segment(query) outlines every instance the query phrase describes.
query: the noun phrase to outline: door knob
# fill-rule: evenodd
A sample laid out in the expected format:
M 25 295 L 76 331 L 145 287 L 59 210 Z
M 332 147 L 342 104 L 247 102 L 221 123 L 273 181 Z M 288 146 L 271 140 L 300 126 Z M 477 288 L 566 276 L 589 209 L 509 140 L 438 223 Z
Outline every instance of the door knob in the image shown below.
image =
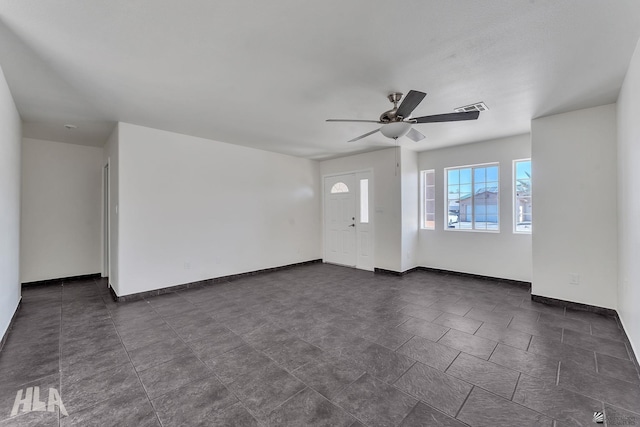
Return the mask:
M 351 225 L 348 226 L 350 227 L 355 227 L 355 224 L 351 224 Z

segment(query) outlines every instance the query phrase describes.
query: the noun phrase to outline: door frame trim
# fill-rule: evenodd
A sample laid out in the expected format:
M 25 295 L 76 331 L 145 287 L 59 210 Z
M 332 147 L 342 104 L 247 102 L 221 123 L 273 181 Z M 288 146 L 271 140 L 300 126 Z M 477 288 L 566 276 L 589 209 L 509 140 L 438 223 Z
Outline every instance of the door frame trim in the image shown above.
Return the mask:
M 356 215 L 357 219 L 356 224 L 359 224 L 360 188 L 358 177 L 358 173 L 368 173 L 370 177 L 369 188 L 369 223 L 372 243 L 371 244 L 371 251 L 374 262 L 371 270 L 362 268 L 358 264 L 360 249 L 357 236 L 358 228 L 356 228 L 356 263 L 355 268 L 367 271 L 374 271 L 375 267 L 375 204 L 375 194 L 374 171 L 373 167 L 361 169 L 323 174 L 321 177 L 321 190 L 322 194 L 321 201 L 321 207 L 322 211 L 321 215 L 322 223 L 322 244 L 323 262 L 326 262 L 326 250 L 327 246 L 326 241 L 325 218 L 325 201 L 326 189 L 325 184 L 326 178 L 334 177 L 349 174 L 354 174 L 356 178 Z
M 110 207 L 111 205 L 111 174 L 110 159 L 107 159 L 103 166 L 102 171 L 102 234 L 102 260 L 101 277 L 111 277 L 111 223 Z

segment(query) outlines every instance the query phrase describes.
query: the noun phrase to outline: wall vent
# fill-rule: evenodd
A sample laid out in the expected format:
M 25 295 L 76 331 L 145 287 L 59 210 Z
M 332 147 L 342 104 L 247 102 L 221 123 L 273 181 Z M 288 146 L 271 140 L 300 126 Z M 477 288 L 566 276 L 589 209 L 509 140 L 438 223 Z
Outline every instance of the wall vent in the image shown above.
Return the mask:
M 489 109 L 488 108 L 484 102 L 479 102 L 473 104 L 461 107 L 455 108 L 454 111 L 457 112 L 463 112 L 478 111 L 483 112 L 481 111 L 486 111 Z

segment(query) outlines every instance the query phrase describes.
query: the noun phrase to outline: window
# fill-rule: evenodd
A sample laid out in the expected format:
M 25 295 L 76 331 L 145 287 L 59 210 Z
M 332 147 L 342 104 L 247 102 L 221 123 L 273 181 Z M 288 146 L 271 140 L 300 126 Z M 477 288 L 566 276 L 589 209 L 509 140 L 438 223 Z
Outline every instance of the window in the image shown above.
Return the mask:
M 514 176 L 514 232 L 519 233 L 531 233 L 532 229 L 532 203 L 531 180 L 531 159 L 515 160 L 513 172 Z
M 420 183 L 421 187 L 421 228 L 431 230 L 435 229 L 435 170 L 425 170 L 421 172 L 421 179 Z
M 345 193 L 349 192 L 349 188 L 346 184 L 342 182 L 338 182 L 332 186 L 331 191 L 332 194 L 339 193 Z
M 364 224 L 369 223 L 369 179 L 360 179 L 360 223 Z
M 495 164 L 487 164 L 445 169 L 447 201 L 445 208 L 445 228 L 452 229 L 494 231 L 499 231 L 499 166 Z

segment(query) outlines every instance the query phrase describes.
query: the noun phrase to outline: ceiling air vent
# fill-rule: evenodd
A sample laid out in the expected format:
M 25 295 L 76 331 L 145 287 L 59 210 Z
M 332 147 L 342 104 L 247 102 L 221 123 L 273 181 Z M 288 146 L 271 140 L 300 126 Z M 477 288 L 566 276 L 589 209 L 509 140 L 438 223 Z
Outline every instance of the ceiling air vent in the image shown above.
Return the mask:
M 461 107 L 455 108 L 454 111 L 457 112 L 463 112 L 478 111 L 482 112 L 483 111 L 487 111 L 488 107 L 482 102 L 478 102 L 473 104 Z

